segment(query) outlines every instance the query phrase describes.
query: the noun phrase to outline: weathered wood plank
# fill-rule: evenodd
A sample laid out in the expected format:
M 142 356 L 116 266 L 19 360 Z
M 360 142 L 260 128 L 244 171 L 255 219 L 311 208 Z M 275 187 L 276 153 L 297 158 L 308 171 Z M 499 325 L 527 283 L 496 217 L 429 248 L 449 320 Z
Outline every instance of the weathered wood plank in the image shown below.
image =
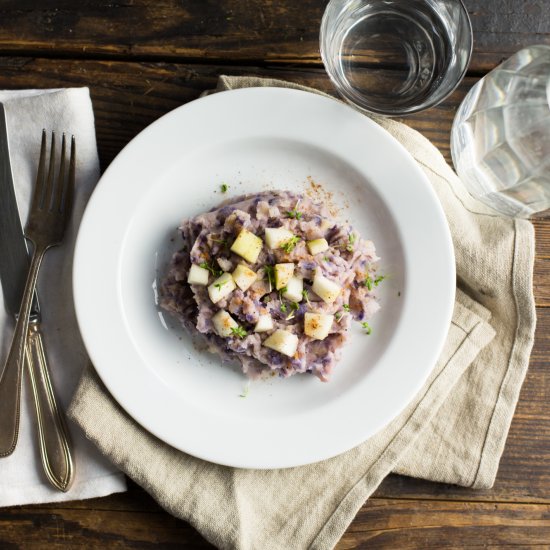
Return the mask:
M 550 505 L 530 505 L 459 502 L 371 500 L 360 512 L 355 520 L 336 547 L 337 550 L 345 550 L 355 548 L 384 549 L 407 548 L 429 549 L 482 547 L 486 548 L 547 546 L 550 536 Z
M 52 507 L 48 508 L 34 509 L 24 507 L 0 509 L 0 547 L 4 550 L 24 548 L 29 549 L 52 549 L 83 548 L 96 550 L 129 548 L 150 549 L 156 548 L 171 549 L 181 548 L 206 549 L 214 548 L 190 525 L 163 512 L 142 512 L 108 511 L 89 509 L 71 509 Z
M 550 539 L 550 505 L 454 502 L 438 501 L 376 499 L 364 506 L 337 546 L 338 550 L 357 548 L 427 548 L 488 546 L 497 547 L 512 545 L 546 545 Z M 182 548 L 205 549 L 213 548 L 189 525 L 166 514 L 146 512 L 105 511 L 92 509 L 84 511 L 52 507 L 48 509 L 34 509 L 16 508 L 0 510 L 0 546 L 4 549 L 28 548 L 33 549 L 47 547 L 53 550 L 68 548 L 102 549 L 107 548 Z
M 184 61 L 195 60 L 209 60 L 225 64 L 229 59 L 237 62 L 320 64 L 318 37 L 320 22 L 327 0 L 281 0 L 277 1 L 253 0 L 184 0 L 86 0 L 76 4 L 70 0 L 49 0 L 38 3 L 32 0 L 5 0 L 0 7 L 0 53 L 94 58 L 99 56 L 116 58 Z M 522 47 L 534 43 L 550 43 L 550 15 L 546 0 L 503 0 L 499 2 L 488 2 L 484 0 L 464 0 L 471 16 L 475 35 L 475 48 L 470 70 L 486 71 Z

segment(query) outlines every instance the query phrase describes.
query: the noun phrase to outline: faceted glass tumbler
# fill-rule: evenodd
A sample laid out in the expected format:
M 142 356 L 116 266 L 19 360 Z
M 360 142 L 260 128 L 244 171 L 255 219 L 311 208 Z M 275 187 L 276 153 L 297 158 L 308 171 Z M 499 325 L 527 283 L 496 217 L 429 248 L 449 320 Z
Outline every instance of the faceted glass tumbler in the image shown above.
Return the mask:
M 539 45 L 527 48 L 517 53 L 479 81 L 469 92 L 456 114 L 451 136 L 451 150 L 454 165 L 460 178 L 471 194 L 503 215 L 526 218 L 550 208 L 550 46 Z

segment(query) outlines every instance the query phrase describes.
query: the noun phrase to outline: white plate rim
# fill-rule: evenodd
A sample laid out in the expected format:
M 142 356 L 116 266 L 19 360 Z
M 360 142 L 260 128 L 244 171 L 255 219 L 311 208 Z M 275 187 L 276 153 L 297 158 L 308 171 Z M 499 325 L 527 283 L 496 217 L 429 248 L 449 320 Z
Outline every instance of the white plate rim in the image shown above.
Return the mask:
M 403 146 L 379 125 L 340 102 L 304 91 L 279 88 L 245 88 L 207 96 L 184 105 L 158 119 L 132 140 L 121 152 L 105 172 L 92 195 L 82 220 L 75 249 L 73 284 L 76 313 L 83 340 L 97 372 L 110 393 L 127 412 L 132 417 L 148 431 L 172 446 L 199 458 L 224 465 L 247 468 L 283 468 L 312 463 L 332 457 L 356 446 L 385 426 L 406 407 L 423 385 L 441 352 L 452 316 L 456 279 L 453 245 L 446 219 L 436 194 L 425 174 Z M 356 428 L 349 436 L 340 438 L 336 445 L 329 441 L 310 452 L 303 449 L 295 453 L 285 451 L 280 457 L 256 455 L 244 457 L 244 450 L 222 451 L 214 445 L 199 445 L 195 440 L 192 445 L 179 439 L 177 433 L 166 423 L 167 418 L 143 409 L 142 403 L 148 396 L 148 387 L 128 387 L 128 380 L 123 372 L 117 369 L 116 358 L 111 358 L 105 353 L 103 336 L 88 312 L 96 309 L 97 303 L 91 308 L 91 302 L 99 298 L 89 290 L 90 273 L 98 259 L 97 236 L 93 237 L 99 221 L 105 221 L 105 208 L 120 191 L 113 180 L 117 171 L 133 158 L 143 158 L 154 139 L 162 139 L 164 127 L 177 121 L 182 124 L 194 110 L 207 108 L 211 112 L 223 113 L 230 109 L 247 109 L 256 102 L 266 106 L 278 102 L 288 105 L 298 102 L 302 107 L 306 105 L 321 112 L 326 109 L 353 120 L 367 133 L 374 135 L 382 150 L 391 151 L 395 158 L 405 163 L 410 171 L 409 177 L 425 203 L 431 205 L 432 222 L 438 227 L 439 233 L 434 237 L 438 255 L 437 273 L 443 275 L 437 290 L 439 304 L 433 313 L 436 317 L 432 329 L 432 342 L 421 354 L 422 367 L 418 367 L 416 383 L 405 389 L 401 389 L 393 407 L 363 429 Z M 111 220 L 114 230 L 122 230 L 123 226 Z M 116 304 L 112 304 L 111 314 L 117 315 Z

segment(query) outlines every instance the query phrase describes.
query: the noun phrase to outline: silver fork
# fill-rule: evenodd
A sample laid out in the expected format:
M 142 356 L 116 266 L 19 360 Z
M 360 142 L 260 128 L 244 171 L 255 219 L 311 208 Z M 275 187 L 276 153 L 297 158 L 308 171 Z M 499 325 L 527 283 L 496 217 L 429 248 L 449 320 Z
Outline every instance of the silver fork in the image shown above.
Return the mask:
M 0 380 L 0 456 L 7 456 L 15 449 L 19 430 L 21 377 L 25 351 L 25 346 L 28 333 L 30 312 L 39 271 L 44 256 L 48 249 L 61 243 L 72 207 L 75 175 L 75 138 L 71 137 L 71 146 L 68 177 L 66 177 L 66 139 L 63 133 L 61 149 L 61 156 L 57 180 L 55 176 L 55 134 L 52 132 L 48 172 L 46 177 L 46 145 L 47 137 L 44 129 L 42 136 L 40 159 L 30 212 L 25 229 L 25 237 L 33 243 L 33 252 L 19 313 L 11 345 Z

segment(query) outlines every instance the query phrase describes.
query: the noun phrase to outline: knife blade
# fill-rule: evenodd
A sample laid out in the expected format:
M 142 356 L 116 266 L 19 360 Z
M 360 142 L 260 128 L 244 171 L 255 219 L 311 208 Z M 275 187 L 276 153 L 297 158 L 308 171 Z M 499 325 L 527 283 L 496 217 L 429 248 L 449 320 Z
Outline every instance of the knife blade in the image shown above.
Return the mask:
M 58 408 L 49 372 L 40 325 L 40 312 L 37 296 L 35 292 L 30 317 L 29 334 L 26 345 L 26 365 L 29 375 L 37 418 L 39 447 L 43 468 L 49 482 L 58 489 L 65 491 L 70 487 L 74 472 L 68 433 L 63 416 Z M 30 264 L 27 245 L 20 220 L 13 181 L 10 159 L 7 122 L 4 105 L 0 102 L 0 198 L 0 259 L 0 277 L 6 308 L 11 315 L 17 316 L 23 296 L 25 283 Z M 1 390 L 21 392 L 21 379 L 6 382 L 14 388 L 5 387 Z M 17 439 L 19 417 L 17 417 L 12 448 L 4 451 L 2 457 L 12 453 Z M 0 373 L 0 382 L 4 374 Z
M 6 308 L 9 313 L 14 316 L 18 314 L 30 261 L 28 253 L 27 242 L 24 235 L 18 211 L 11 168 L 6 119 L 4 106 L 0 102 L 0 198 L 0 245 L 0 279 L 2 286 Z M 35 293 L 31 317 L 39 316 L 39 306 Z

